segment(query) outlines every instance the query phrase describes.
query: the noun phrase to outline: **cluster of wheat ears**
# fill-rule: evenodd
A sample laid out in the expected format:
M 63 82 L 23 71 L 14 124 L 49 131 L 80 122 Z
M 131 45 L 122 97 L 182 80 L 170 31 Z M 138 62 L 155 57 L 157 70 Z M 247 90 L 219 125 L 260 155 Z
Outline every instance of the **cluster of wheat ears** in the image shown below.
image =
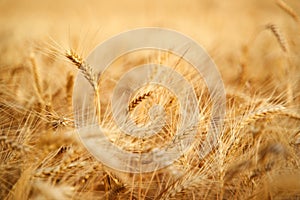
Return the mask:
M 278 0 L 277 4 L 296 27 L 286 32 L 275 24 L 267 24 L 254 35 L 250 42 L 242 46 L 239 57 L 240 72 L 235 80 L 224 80 L 226 91 L 226 114 L 217 145 L 204 158 L 198 155 L 209 128 L 212 106 L 210 96 L 204 81 L 189 64 L 179 57 L 168 52 L 147 51 L 143 52 L 134 52 L 117 59 L 101 76 L 95 76 L 91 67 L 76 51 L 64 49 L 52 41 L 46 44 L 37 43 L 35 50 L 23 57 L 21 63 L 4 65 L 1 60 L 0 96 L 0 199 L 181 199 L 300 199 L 300 75 L 299 43 L 300 23 L 299 18 L 295 11 L 283 1 Z M 99 122 L 111 142 L 129 152 L 144 153 L 162 147 L 172 140 L 182 117 L 180 110 L 180 103 L 174 94 L 162 86 L 149 84 L 135 92 L 128 105 L 128 112 L 137 124 L 144 125 L 149 121 L 148 111 L 154 104 L 163 105 L 167 116 L 165 125 L 159 133 L 152 137 L 145 139 L 135 138 L 122 133 L 112 119 L 109 97 L 118 80 L 130 67 L 152 62 L 172 67 L 192 84 L 198 100 L 198 105 L 201 117 L 197 128 L 197 134 L 191 148 L 169 166 L 149 173 L 128 173 L 115 170 L 97 160 L 86 150 L 79 137 L 75 127 L 72 104 L 72 96 L 75 77 L 74 73 L 65 73 L 62 81 L 50 80 L 42 73 L 44 66 L 67 67 L 75 66 L 89 82 L 94 89 L 96 100 L 101 102 L 98 112 L 101 116 Z M 255 63 L 252 59 L 259 59 L 267 65 L 278 65 L 278 73 L 255 79 L 247 75 Z M 150 79 L 165 79 L 158 66 L 149 73 Z M 272 47 L 257 41 L 259 37 L 268 37 Z M 274 55 L 266 54 L 274 50 Z M 99 151 L 106 151 L 99 146 Z M 260 33 L 269 32 L 267 36 Z M 255 42 L 257 47 L 252 48 Z

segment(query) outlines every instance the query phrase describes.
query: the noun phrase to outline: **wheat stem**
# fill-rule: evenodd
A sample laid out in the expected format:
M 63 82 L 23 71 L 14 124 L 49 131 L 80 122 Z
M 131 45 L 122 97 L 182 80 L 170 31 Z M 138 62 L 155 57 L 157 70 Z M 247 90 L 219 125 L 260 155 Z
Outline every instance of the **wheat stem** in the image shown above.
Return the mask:
M 277 0 L 276 3 L 277 5 L 289 15 L 297 22 L 299 22 L 299 17 L 295 11 L 285 2 L 282 0 Z

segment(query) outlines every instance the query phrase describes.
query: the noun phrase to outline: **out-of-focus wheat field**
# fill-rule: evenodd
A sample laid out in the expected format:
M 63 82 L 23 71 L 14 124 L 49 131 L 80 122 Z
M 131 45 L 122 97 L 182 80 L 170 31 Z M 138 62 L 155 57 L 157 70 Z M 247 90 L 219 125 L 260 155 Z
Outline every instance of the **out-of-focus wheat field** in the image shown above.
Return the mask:
M 153 1 L 140 0 L 112 1 L 92 0 L 85 1 L 73 0 L 58 1 L 54 0 L 0 0 L 0 199 L 194 199 L 300 199 L 300 64 L 300 0 L 227 0 L 192 0 L 182 1 L 176 0 Z M 210 154 L 203 158 L 197 156 L 201 141 L 200 137 L 189 151 L 168 167 L 152 173 L 144 174 L 133 174 L 121 172 L 110 168 L 97 160 L 84 148 L 75 129 L 72 102 L 73 85 L 80 70 L 67 59 L 60 48 L 52 49 L 58 46 L 74 52 L 85 59 L 98 44 L 121 32 L 141 27 L 161 27 L 175 30 L 192 38 L 201 45 L 215 62 L 222 77 L 226 91 L 226 114 L 218 145 Z M 158 89 L 149 87 L 146 94 L 142 89 L 135 95 L 138 101 L 133 99 L 137 121 L 143 121 L 144 107 L 155 102 L 161 103 L 172 113 L 178 109 L 172 99 L 167 106 L 164 102 L 174 97 Z M 201 86 L 197 86 L 200 108 L 205 119 L 210 117 L 210 108 L 206 104 L 209 99 Z M 207 132 L 205 123 L 200 126 L 198 132 L 203 135 Z M 151 59 L 160 60 L 167 55 L 154 54 Z M 172 136 L 172 129 L 167 129 L 165 138 Z M 122 145 L 128 145 L 125 138 L 120 139 Z M 190 78 L 192 82 L 197 83 L 198 79 Z M 152 148 L 155 143 L 148 142 Z

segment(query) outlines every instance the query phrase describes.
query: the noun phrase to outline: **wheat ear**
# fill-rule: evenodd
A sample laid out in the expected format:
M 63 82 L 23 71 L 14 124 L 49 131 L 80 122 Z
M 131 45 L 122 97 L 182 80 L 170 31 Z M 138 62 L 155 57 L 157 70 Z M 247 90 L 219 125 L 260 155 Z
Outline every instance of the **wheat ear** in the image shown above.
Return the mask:
M 98 79 L 94 72 L 92 67 L 80 56 L 73 51 L 74 50 L 68 50 L 70 51 L 66 51 L 65 56 L 67 58 L 76 66 L 88 81 L 93 88 L 94 91 L 96 96 L 97 107 L 97 111 L 99 118 L 100 121 L 101 119 L 101 112 L 100 97 L 98 83 Z
M 233 133 L 237 133 L 251 123 L 255 122 L 261 119 L 267 118 L 273 115 L 275 115 L 284 114 L 286 109 L 284 106 L 278 105 L 274 105 L 276 106 L 272 106 L 260 109 L 249 114 L 244 117 L 243 118 L 239 124 L 239 125 L 234 128 Z M 226 151 L 228 153 L 230 149 L 231 149 L 237 144 L 240 142 L 240 138 L 235 138 L 234 142 L 230 143 Z
M 278 27 L 274 24 L 270 24 L 272 23 L 265 25 L 265 28 L 271 31 L 276 38 L 280 46 L 283 51 L 283 52 L 287 53 L 288 51 L 288 46 L 286 41 L 284 37 Z
M 149 92 L 147 92 L 134 98 L 129 104 L 128 106 L 128 110 L 129 112 L 133 110 L 144 100 L 148 98 L 152 93 L 150 90 Z

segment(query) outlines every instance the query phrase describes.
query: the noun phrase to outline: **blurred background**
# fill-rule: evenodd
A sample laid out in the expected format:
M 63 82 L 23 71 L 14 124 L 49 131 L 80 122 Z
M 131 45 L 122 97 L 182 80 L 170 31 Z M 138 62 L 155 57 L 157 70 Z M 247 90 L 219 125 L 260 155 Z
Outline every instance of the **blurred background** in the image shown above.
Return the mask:
M 101 0 L 66 0 L 62 1 L 54 0 L 0 0 L 0 49 L 2 53 L 1 60 L 1 65 L 8 65 L 15 61 L 19 54 L 27 49 L 32 41 L 43 41 L 52 38 L 66 48 L 74 48 L 85 56 L 99 43 L 118 33 L 135 28 L 152 26 L 159 27 L 164 27 L 176 30 L 196 40 L 205 48 L 215 61 L 225 79 L 237 75 L 240 53 L 242 49 L 259 30 L 268 23 L 273 23 L 282 29 L 285 35 L 290 35 L 289 42 L 300 36 L 293 31 L 298 28 L 292 18 L 278 7 L 275 0 L 230 0 L 226 1 L 218 0 L 188 0 L 184 1 L 176 0 L 153 0 L 149 1 L 143 0 L 128 0 L 124 1 L 114 0 L 107 1 Z M 270 33 L 265 33 L 252 46 L 255 51 L 259 51 L 255 44 L 264 42 L 272 49 L 280 50 L 276 41 Z M 300 0 L 290 0 L 286 2 L 298 13 L 300 12 Z M 265 65 L 260 63 L 254 63 L 255 67 Z
M 122 31 L 139 27 L 152 26 L 165 27 L 177 30 L 192 37 L 206 46 L 213 45 L 217 45 L 221 49 L 223 45 L 228 44 L 233 48 L 238 43 L 247 39 L 257 27 L 269 22 L 280 23 L 285 19 L 286 13 L 282 12 L 275 3 L 275 0 L 231 0 L 227 1 L 217 0 L 189 0 L 185 1 L 175 0 L 127 0 L 123 1 L 115 0 L 106 1 L 100 0 L 66 0 L 62 1 L 54 0 L 0 0 L 0 11 L 1 32 L 17 38 L 23 37 L 27 38 L 34 37 L 38 37 L 47 35 L 53 37 L 71 37 L 75 35 L 87 40 L 92 38 L 83 38 L 89 33 L 89 37 L 96 36 L 100 40 L 109 37 Z M 300 1 L 292 0 L 288 0 L 289 5 L 298 12 L 300 7 Z M 4 39 L 2 35 L 1 41 Z

